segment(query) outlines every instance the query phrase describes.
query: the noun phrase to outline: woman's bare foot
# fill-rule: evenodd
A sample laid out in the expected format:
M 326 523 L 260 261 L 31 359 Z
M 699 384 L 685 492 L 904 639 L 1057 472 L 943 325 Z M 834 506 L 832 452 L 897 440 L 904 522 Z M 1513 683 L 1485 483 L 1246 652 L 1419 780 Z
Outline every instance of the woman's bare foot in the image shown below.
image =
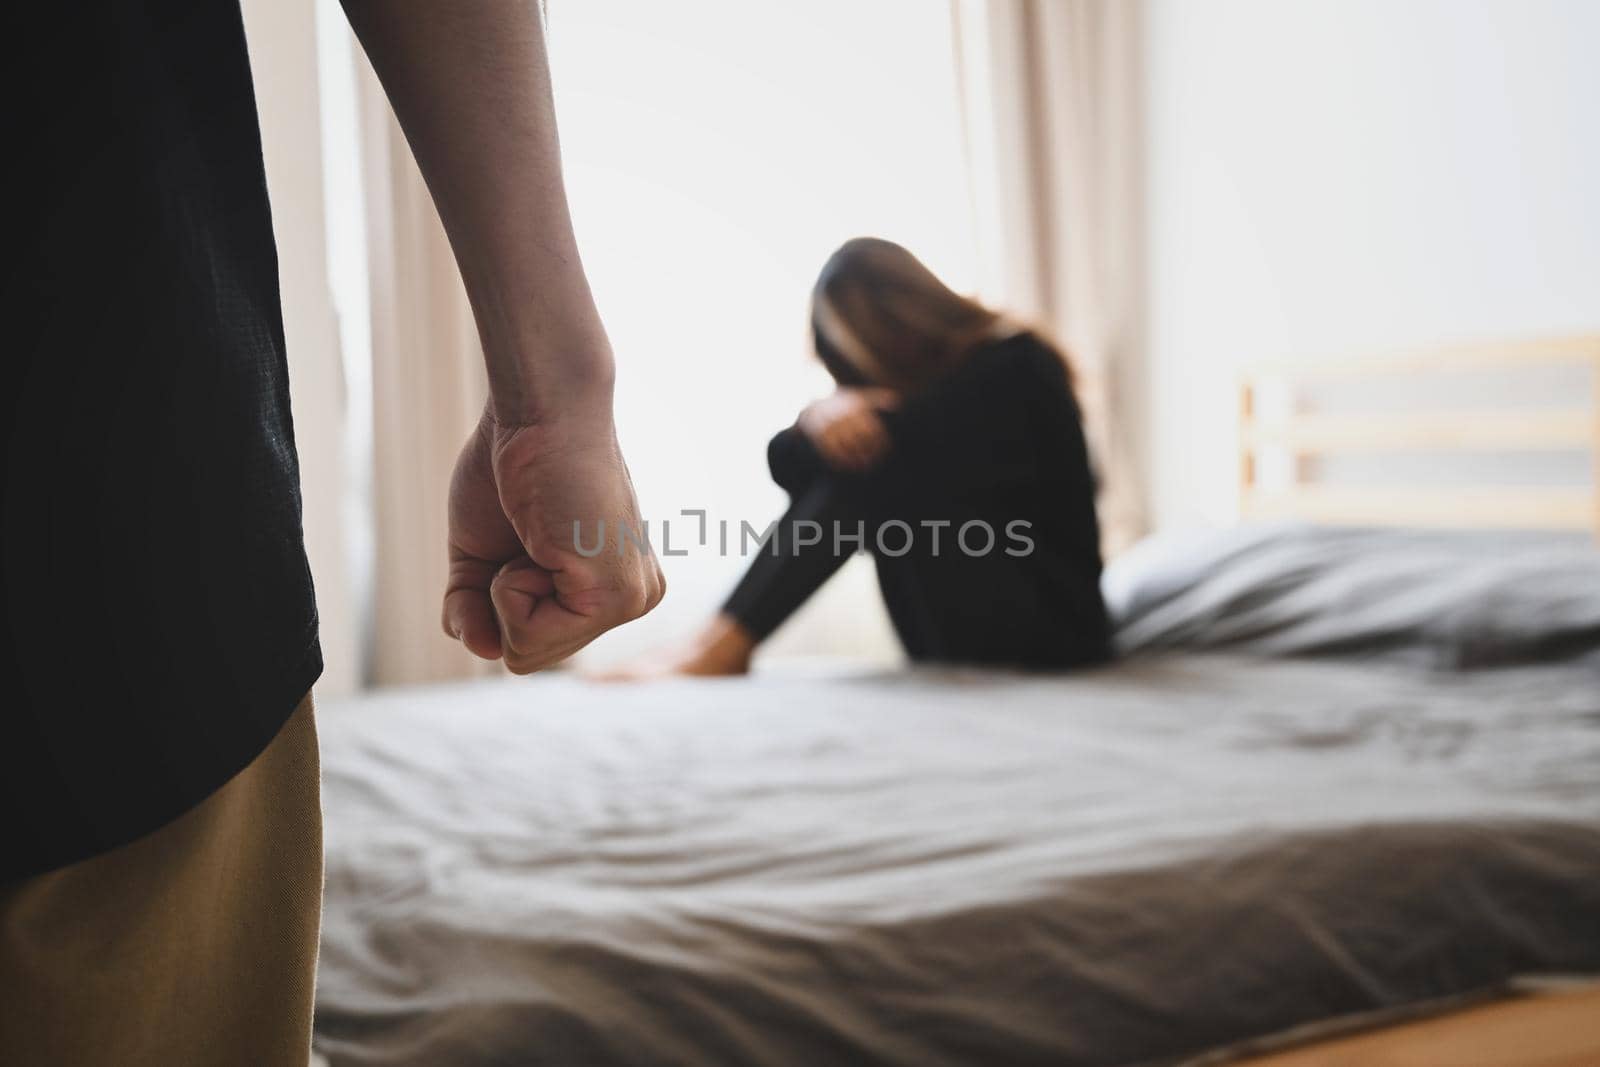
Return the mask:
M 609 682 L 629 682 L 676 676 L 732 676 L 748 674 L 756 642 L 740 624 L 729 616 L 719 614 L 686 645 L 652 654 L 620 666 L 585 674 L 590 680 Z

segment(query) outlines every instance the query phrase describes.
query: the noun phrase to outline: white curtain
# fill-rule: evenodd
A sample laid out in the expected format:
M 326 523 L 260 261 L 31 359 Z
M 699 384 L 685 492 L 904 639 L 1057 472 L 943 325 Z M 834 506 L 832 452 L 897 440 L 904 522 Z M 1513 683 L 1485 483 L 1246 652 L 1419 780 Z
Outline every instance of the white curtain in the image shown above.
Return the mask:
M 984 295 L 1049 329 L 1072 356 L 1092 453 L 1103 485 L 1099 502 L 1105 550 L 1111 555 L 1145 532 L 1144 493 L 1128 443 L 1138 439 L 1144 279 L 1141 0 L 951 0 Z

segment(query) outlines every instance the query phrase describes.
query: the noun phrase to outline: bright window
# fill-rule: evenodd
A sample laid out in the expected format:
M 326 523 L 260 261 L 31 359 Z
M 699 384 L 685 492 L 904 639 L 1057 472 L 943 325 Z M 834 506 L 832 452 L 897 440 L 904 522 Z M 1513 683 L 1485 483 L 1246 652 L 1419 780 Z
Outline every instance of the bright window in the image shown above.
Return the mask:
M 618 419 L 625 449 L 659 552 L 661 519 L 672 519 L 672 548 L 689 547 L 689 555 L 664 559 L 672 594 L 659 612 L 600 644 L 601 658 L 668 639 L 713 610 L 743 568 L 736 554 L 739 520 L 764 528 L 785 501 L 765 474 L 764 443 L 829 383 L 809 359 L 805 313 L 810 286 L 827 253 L 848 237 L 870 233 L 903 242 L 959 290 L 973 287 L 976 265 L 971 209 L 963 161 L 948 8 L 921 0 L 809 0 L 805 4 L 720 0 L 667 5 L 656 0 L 555 0 L 550 5 L 552 61 L 568 186 L 585 262 L 619 359 Z M 785 635 L 783 644 L 805 651 L 854 651 L 886 643 L 867 565 L 858 559 Z M 710 547 L 693 546 L 693 520 L 676 517 L 683 508 L 702 508 L 731 524 L 733 555 L 719 557 L 714 525 Z

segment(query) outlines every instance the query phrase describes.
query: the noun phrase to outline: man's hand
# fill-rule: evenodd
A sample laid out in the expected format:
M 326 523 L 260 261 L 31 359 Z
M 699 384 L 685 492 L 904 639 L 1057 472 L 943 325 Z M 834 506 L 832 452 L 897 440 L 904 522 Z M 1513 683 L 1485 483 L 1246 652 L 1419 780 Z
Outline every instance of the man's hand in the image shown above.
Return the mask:
M 827 462 L 837 469 L 855 472 L 865 471 L 878 463 L 887 452 L 891 442 L 879 412 L 893 408 L 897 402 L 897 396 L 888 389 L 873 387 L 841 387 L 833 393 L 808 405 L 797 418 L 797 425 Z
M 450 568 L 443 615 L 444 629 L 477 655 L 490 660 L 503 656 L 513 673 L 528 674 L 569 657 L 601 633 L 649 612 L 663 597 L 666 583 L 654 553 L 637 545 L 643 539 L 635 494 L 608 416 L 572 415 L 531 426 L 503 427 L 487 412 L 459 457 L 451 484 L 448 519 Z M 604 546 L 594 555 L 601 519 L 604 523 Z M 581 541 L 575 541 L 574 521 L 581 524 Z M 637 539 L 621 535 L 624 523 Z

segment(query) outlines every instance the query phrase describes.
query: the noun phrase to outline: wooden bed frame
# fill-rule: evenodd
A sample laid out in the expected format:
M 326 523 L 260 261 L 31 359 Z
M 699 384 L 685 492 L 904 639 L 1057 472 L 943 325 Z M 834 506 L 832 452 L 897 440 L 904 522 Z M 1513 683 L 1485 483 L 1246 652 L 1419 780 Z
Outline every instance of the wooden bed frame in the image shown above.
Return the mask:
M 1600 987 L 1567 991 L 1517 995 L 1472 1008 L 1307 1045 L 1264 1056 L 1231 1061 L 1231 1067 L 1594 1067 L 1600 1063 Z
M 1291 518 L 1338 524 L 1585 530 L 1600 538 L 1600 335 L 1459 346 L 1331 362 L 1273 364 L 1250 369 L 1239 381 L 1240 509 L 1246 519 Z M 1600 1064 L 1600 986 L 1582 990 L 1511 996 L 1490 1003 L 1342 1037 L 1308 1042 L 1273 1054 L 1226 1061 L 1244 1067 L 1595 1067 Z M 1427 413 L 1317 414 L 1295 410 L 1294 390 L 1326 382 L 1359 381 L 1377 386 L 1403 376 L 1419 380 L 1463 370 L 1510 374 L 1532 365 L 1588 367 L 1592 381 L 1587 392 L 1558 408 L 1502 411 L 1482 409 Z M 1302 459 L 1346 453 L 1587 451 L 1593 467 L 1588 484 L 1574 487 L 1484 486 L 1445 489 L 1414 485 L 1370 489 L 1318 486 L 1300 481 Z M 1279 488 L 1261 484 L 1261 455 L 1275 449 L 1289 456 L 1290 483 Z M 1259 411 L 1260 390 L 1268 384 L 1288 390 L 1288 411 L 1267 413 Z
M 1240 497 L 1242 514 L 1246 519 L 1291 518 L 1342 524 L 1435 526 L 1586 530 L 1600 537 L 1600 334 L 1572 337 L 1476 344 L 1336 361 L 1281 363 L 1249 369 L 1239 383 Z M 1419 380 L 1465 370 L 1510 374 L 1533 365 L 1589 368 L 1593 380 L 1587 392 L 1570 405 L 1530 410 L 1455 410 L 1442 412 L 1322 414 L 1295 411 L 1292 401 L 1295 389 L 1326 382 L 1359 381 L 1375 386 L 1400 378 Z M 1301 459 L 1354 453 L 1587 451 L 1594 467 L 1587 487 L 1477 486 L 1445 489 L 1423 486 L 1351 488 L 1306 484 L 1297 476 Z M 1261 484 L 1262 455 L 1274 449 L 1292 456 L 1290 485 L 1279 487 Z M 1290 411 L 1265 414 L 1258 409 L 1261 390 L 1268 384 L 1285 388 L 1291 397 Z

